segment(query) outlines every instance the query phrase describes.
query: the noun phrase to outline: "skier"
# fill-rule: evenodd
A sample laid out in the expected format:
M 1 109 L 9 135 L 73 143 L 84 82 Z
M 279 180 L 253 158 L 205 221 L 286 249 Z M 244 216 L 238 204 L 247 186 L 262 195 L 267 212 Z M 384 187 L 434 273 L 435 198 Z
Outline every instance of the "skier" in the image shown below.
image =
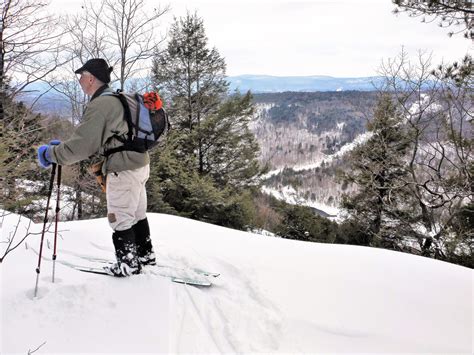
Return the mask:
M 112 69 L 103 58 L 95 58 L 89 60 L 74 73 L 80 75 L 79 82 L 83 92 L 91 98 L 83 114 L 82 122 L 67 141 L 63 142 L 54 139 L 47 145 L 43 145 L 38 148 L 38 158 L 40 166 L 47 169 L 53 162 L 60 165 L 69 165 L 98 154 L 104 157 L 101 171 L 106 181 L 105 186 L 107 202 L 107 213 L 108 221 L 113 231 L 112 238 L 116 254 L 117 262 L 107 268 L 107 272 L 115 276 L 121 277 L 140 273 L 142 266 L 156 264 L 146 212 L 147 202 L 145 185 L 149 177 L 149 156 L 147 152 L 143 153 L 128 150 L 115 152 L 109 156 L 106 152 L 123 144 L 119 140 L 127 135 L 128 128 L 124 115 L 124 109 L 120 101 L 115 97 L 101 94 L 113 91 L 109 86 Z

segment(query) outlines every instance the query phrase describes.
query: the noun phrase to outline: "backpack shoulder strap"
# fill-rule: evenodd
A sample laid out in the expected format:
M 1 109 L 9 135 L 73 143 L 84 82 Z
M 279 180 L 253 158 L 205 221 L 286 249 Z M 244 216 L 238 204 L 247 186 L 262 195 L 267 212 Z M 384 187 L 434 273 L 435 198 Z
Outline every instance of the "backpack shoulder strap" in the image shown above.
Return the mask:
M 124 116 L 128 126 L 128 130 L 127 137 L 130 141 L 133 137 L 133 129 L 132 116 L 128 102 L 126 97 L 122 90 L 118 89 L 114 92 L 105 92 L 100 96 L 113 96 L 119 99 L 124 109 Z
M 132 117 L 129 104 L 122 90 L 118 89 L 114 92 L 106 91 L 99 96 L 112 96 L 117 98 L 121 103 L 124 110 L 124 115 L 127 125 L 128 129 L 127 136 L 127 140 L 124 140 L 121 136 L 115 135 L 114 137 L 124 144 L 124 145 L 114 148 L 108 150 L 104 152 L 104 156 L 107 157 L 114 153 L 126 150 L 130 150 L 127 145 L 127 143 L 133 141 L 133 128 Z

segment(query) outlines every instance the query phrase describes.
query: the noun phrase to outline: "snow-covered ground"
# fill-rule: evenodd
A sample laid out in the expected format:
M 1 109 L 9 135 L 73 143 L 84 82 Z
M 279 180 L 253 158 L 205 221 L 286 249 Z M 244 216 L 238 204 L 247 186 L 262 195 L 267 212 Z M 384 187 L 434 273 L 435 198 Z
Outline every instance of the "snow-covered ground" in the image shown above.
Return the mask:
M 39 235 L 31 235 L 15 250 L 0 264 L 1 286 L 0 354 L 25 353 L 40 348 L 35 354 L 70 353 L 80 354 L 103 353 L 113 354 L 166 353 L 245 353 L 255 352 L 276 353 L 413 353 L 472 354 L 473 324 L 472 270 L 421 257 L 372 248 L 300 242 L 251 234 L 168 215 L 149 214 L 153 241 L 160 263 L 182 267 L 193 266 L 222 273 L 209 288 L 200 288 L 173 283 L 169 278 L 146 274 L 123 279 L 79 272 L 58 262 L 84 263 L 76 254 L 110 258 L 113 254 L 111 236 L 106 219 L 69 222 L 61 222 L 55 284 L 51 282 L 51 234 L 47 235 L 41 269 L 38 298 L 33 297 Z M 1 224 L 1 242 L 12 235 L 19 216 L 8 215 Z M 24 234 L 28 220 L 22 219 L 16 238 Z M 41 231 L 41 225 L 33 225 L 30 232 Z M 7 244 L 0 243 L 0 257 Z

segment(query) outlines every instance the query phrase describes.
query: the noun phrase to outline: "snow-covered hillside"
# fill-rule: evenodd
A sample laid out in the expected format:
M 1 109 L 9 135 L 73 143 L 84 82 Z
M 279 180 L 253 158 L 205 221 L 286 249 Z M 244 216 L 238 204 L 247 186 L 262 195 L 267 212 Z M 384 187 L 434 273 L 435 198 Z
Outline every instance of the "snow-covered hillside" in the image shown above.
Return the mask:
M 263 186 L 261 190 L 262 192 L 284 201 L 290 204 L 311 207 L 317 209 L 320 213 L 322 215 L 331 219 L 335 219 L 339 216 L 340 210 L 337 208 L 333 207 L 320 203 L 316 201 L 309 201 L 299 196 L 297 191 L 291 186 L 286 186 L 278 190 Z
M 307 206 L 315 208 L 330 216 L 339 216 L 340 210 L 337 206 L 340 200 L 340 194 L 335 188 L 331 189 L 317 188 L 312 184 L 307 184 L 310 186 L 296 189 L 292 186 L 278 186 L 278 188 L 263 185 L 262 192 L 273 196 L 288 203 Z M 363 144 L 372 137 L 372 132 L 366 132 L 357 136 L 353 141 L 342 146 L 339 151 L 331 155 L 323 155 L 320 159 L 308 164 L 298 165 L 288 168 L 296 172 L 301 172 L 305 171 L 309 173 L 313 170 L 319 168 L 324 164 L 329 164 L 355 149 L 359 145 Z M 269 172 L 262 177 L 263 180 L 279 175 L 284 171 L 283 167 Z M 320 201 L 309 200 L 303 197 L 308 191 L 317 192 Z M 332 204 L 324 203 L 324 195 L 327 199 L 327 195 L 336 196 Z M 332 177 L 328 177 L 325 182 L 330 183 Z
M 1 286 L 1 304 L 0 354 L 24 353 L 40 348 L 35 354 L 68 353 L 90 354 L 95 353 L 247 353 L 251 352 L 282 353 L 415 353 L 472 354 L 472 270 L 422 257 L 371 248 L 299 242 L 241 232 L 169 215 L 149 214 L 153 241 L 160 263 L 182 267 L 193 266 L 222 273 L 209 288 L 200 288 L 174 283 L 168 278 L 147 273 L 123 279 L 79 272 L 59 262 L 86 263 L 78 254 L 109 258 L 113 256 L 111 235 L 106 219 L 60 223 L 56 284 L 51 282 L 51 249 L 45 246 L 37 299 L 33 296 L 40 235 L 31 235 L 0 264 Z M 9 214 L 1 223 L 1 242 L 13 235 L 18 216 Z M 15 238 L 22 236 L 29 221 L 23 218 Z M 30 232 L 40 232 L 42 225 L 32 225 Z M 0 256 L 7 245 L 0 243 Z M 47 238 L 51 247 L 52 233 Z

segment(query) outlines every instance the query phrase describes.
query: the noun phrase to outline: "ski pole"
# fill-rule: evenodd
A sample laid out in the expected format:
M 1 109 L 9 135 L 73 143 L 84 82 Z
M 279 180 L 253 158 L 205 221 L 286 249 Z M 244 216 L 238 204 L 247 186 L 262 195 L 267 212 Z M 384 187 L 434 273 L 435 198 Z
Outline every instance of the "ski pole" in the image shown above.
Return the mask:
M 43 245 L 45 231 L 48 218 L 48 213 L 50 201 L 51 196 L 53 187 L 56 170 L 56 164 L 53 164 L 51 174 L 48 197 L 47 202 L 44 220 L 42 233 L 39 252 L 38 265 L 36 269 L 37 276 L 36 281 L 34 296 L 35 298 L 37 295 L 38 285 L 39 279 Z
M 60 207 L 60 196 L 61 174 L 61 165 L 58 165 L 57 172 L 57 190 L 56 209 L 55 222 L 54 239 L 53 257 L 52 255 L 53 264 L 52 281 L 54 284 L 55 280 L 55 263 L 57 255 L 56 253 L 57 243 L 57 235 L 58 223 Z

